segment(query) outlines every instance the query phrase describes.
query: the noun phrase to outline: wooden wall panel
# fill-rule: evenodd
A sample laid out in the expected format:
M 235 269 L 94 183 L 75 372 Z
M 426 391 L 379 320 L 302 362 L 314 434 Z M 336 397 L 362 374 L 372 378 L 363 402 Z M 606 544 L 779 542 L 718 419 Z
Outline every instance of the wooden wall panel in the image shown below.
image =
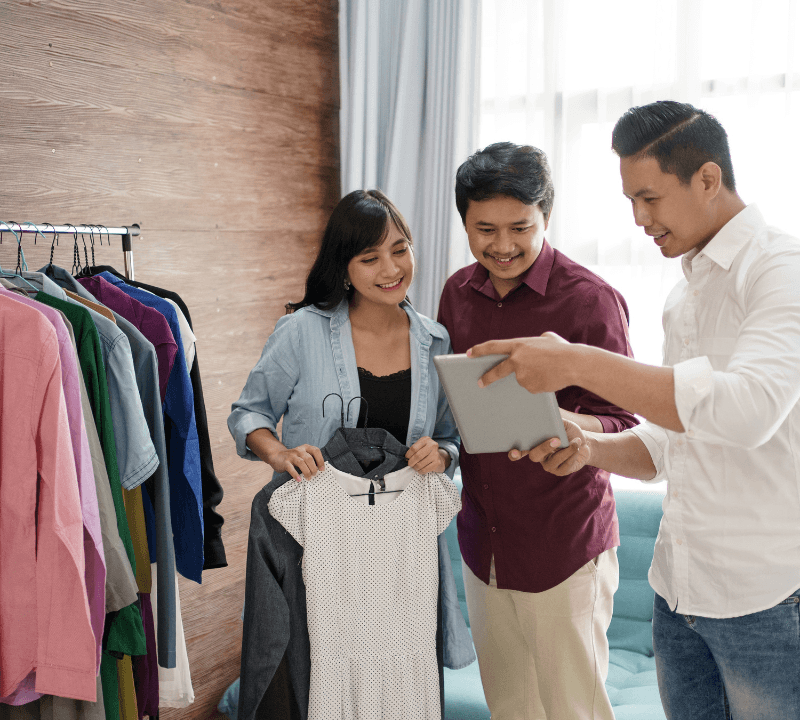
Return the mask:
M 177 290 L 190 308 L 197 338 L 215 467 L 226 493 L 220 509 L 226 521 L 222 531 L 230 567 L 205 572 L 202 586 L 181 579 L 180 590 L 196 702 L 187 709 L 163 709 L 163 720 L 211 717 L 223 690 L 238 674 L 246 545 L 251 499 L 269 478 L 267 466 L 238 459 L 225 420 L 286 301 L 298 299 L 327 216 L 339 197 L 337 0 L 27 0 L 4 0 L 0 5 L 0 68 L 0 219 L 142 225 L 142 236 L 133 240 L 136 279 Z M 50 248 L 26 235 L 23 242 L 31 269 L 46 263 Z M 110 246 L 96 247 L 96 260 L 123 269 L 119 238 Z M 0 249 L 0 266 L 16 265 L 13 239 L 7 233 Z M 62 237 L 55 262 L 69 268 L 72 263 L 71 243 Z

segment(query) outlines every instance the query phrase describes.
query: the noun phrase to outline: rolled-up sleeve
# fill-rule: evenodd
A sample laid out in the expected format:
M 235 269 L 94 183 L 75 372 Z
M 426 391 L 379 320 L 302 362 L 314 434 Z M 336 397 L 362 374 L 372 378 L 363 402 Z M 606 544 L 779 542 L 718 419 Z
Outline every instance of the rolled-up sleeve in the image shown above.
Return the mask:
M 298 356 L 299 336 L 294 317 L 290 315 L 280 319 L 264 347 L 260 358 L 250 374 L 239 398 L 232 406 L 232 411 L 227 420 L 228 428 L 234 438 L 238 455 L 249 460 L 260 460 L 246 445 L 246 437 L 256 429 L 265 428 L 275 434 L 278 422 L 286 410 L 294 388 L 298 381 L 300 366 Z
M 645 446 L 649 453 L 657 474 L 651 479 L 641 481 L 647 483 L 656 483 L 667 479 L 666 464 L 665 460 L 667 456 L 669 441 L 669 434 L 664 428 L 649 422 L 645 422 L 626 431 L 635 435 Z

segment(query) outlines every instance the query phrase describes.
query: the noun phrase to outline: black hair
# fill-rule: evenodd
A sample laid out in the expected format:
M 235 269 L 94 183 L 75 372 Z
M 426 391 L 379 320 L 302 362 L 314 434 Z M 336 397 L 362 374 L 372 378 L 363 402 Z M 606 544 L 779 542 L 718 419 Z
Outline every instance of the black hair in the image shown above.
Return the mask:
M 686 185 L 701 166 L 710 161 L 716 163 L 721 169 L 722 182 L 728 190 L 735 193 L 735 181 L 727 135 L 726 131 L 714 116 L 689 104 L 672 101 L 658 101 L 647 105 L 631 108 L 623 114 L 617 122 L 612 133 L 612 150 L 621 158 L 639 156 L 643 158 L 651 157 L 656 159 L 662 172 L 676 175 L 681 183 Z
M 499 196 L 510 196 L 527 205 L 538 204 L 545 218 L 549 218 L 553 205 L 554 189 L 550 167 L 544 152 L 533 146 L 522 146 L 507 142 L 497 142 L 473 153 L 458 169 L 456 175 L 455 193 L 457 209 L 464 224 L 470 201 L 480 201 Z
M 306 282 L 305 296 L 298 303 L 287 303 L 285 307 L 289 313 L 312 304 L 321 309 L 331 309 L 346 298 L 351 299 L 355 290 L 345 288 L 349 263 L 353 258 L 369 249 L 379 246 L 388 234 L 390 224 L 394 224 L 411 244 L 412 240 L 410 231 L 403 216 L 390 200 L 380 190 L 355 190 L 341 199 L 332 212 L 323 235 L 318 255 L 309 272 Z

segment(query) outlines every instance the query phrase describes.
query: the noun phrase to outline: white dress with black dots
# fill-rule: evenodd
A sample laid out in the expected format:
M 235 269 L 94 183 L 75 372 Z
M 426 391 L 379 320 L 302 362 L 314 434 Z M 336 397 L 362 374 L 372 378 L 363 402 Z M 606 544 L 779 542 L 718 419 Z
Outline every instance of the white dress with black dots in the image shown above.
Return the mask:
M 432 473 L 421 475 L 408 467 L 386 476 L 386 489 L 406 487 L 390 501 L 369 505 L 345 491 L 367 481 L 341 472 L 327 464 L 310 481 L 289 481 L 273 492 L 268 510 L 304 548 L 303 577 L 306 585 L 311 667 L 308 720 L 441 720 L 439 681 L 435 644 L 438 583 L 438 537 L 461 507 L 458 488 L 444 474 Z

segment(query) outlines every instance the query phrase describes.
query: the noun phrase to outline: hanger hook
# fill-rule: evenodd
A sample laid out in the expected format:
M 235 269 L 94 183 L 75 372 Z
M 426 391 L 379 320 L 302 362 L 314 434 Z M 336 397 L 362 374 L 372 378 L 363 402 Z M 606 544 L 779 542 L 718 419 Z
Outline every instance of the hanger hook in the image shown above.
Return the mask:
M 95 260 L 94 247 L 94 236 L 95 226 L 90 224 L 90 241 L 92 260 L 91 266 L 94 267 L 96 264 Z M 98 227 L 98 233 L 99 231 L 99 225 Z
M 80 265 L 80 259 L 78 245 L 78 232 L 76 227 L 70 223 L 66 223 L 65 225 L 72 228 L 73 236 L 73 256 L 72 275 L 74 276 L 78 274 L 81 268 Z
M 51 223 L 46 222 L 42 225 L 49 226 L 53 231 L 53 239 L 51 243 L 51 248 L 49 265 L 53 265 L 54 253 L 54 249 L 57 244 L 58 246 L 58 240 L 59 236 L 54 227 Z
M 15 231 L 13 229 L 9 223 L 4 221 L 0 220 L 0 224 L 1 223 L 6 226 L 7 230 L 11 232 L 15 237 L 18 243 L 20 242 L 20 235 Z M 14 223 L 13 221 L 9 221 L 14 224 L 18 224 L 19 223 Z
M 367 419 L 368 421 L 368 402 L 364 397 L 359 395 L 351 399 L 347 406 L 347 418 L 349 421 L 349 414 L 350 406 L 354 400 L 359 399 L 365 404 L 365 415 L 364 424 L 363 428 L 366 429 L 368 426 Z M 357 427 L 358 418 L 356 418 L 355 426 Z
M 29 221 L 24 221 L 18 225 L 28 225 L 34 227 L 34 242 L 35 246 L 37 243 L 36 241 L 37 235 L 41 235 L 46 242 L 46 236 L 39 230 L 37 225 Z
M 330 393 L 325 396 L 322 402 L 322 410 L 323 418 L 325 415 L 325 402 L 328 397 L 332 396 L 339 397 L 341 404 L 340 423 L 340 427 L 344 427 L 345 422 L 344 405 L 343 397 L 337 393 Z

